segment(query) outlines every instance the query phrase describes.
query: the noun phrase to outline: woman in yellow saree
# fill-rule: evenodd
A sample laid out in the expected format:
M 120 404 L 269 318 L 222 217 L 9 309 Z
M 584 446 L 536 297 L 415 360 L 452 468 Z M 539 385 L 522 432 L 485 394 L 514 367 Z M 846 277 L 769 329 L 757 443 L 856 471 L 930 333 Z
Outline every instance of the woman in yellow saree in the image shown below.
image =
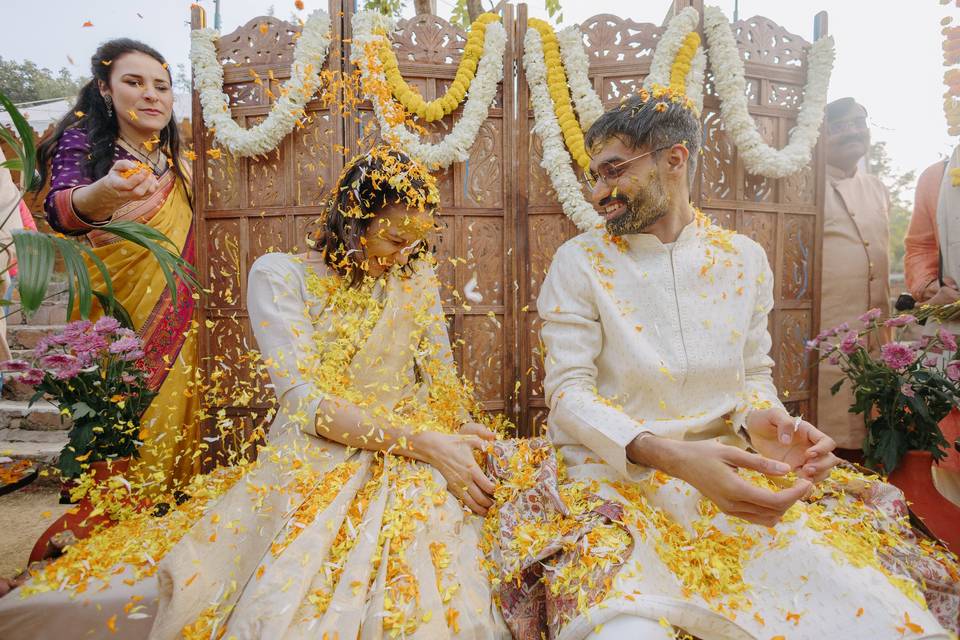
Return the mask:
M 198 428 L 197 349 L 193 292 L 181 281 L 175 303 L 156 260 L 143 248 L 102 230 L 110 221 L 127 220 L 143 223 L 168 236 L 183 259 L 194 265 L 194 230 L 189 171 L 180 156 L 179 139 L 174 115 L 170 73 L 161 54 L 137 41 L 121 39 L 103 43 L 91 59 L 92 80 L 83 88 L 74 109 L 39 147 L 42 172 L 51 171 L 51 189 L 44 206 L 53 230 L 69 235 L 84 236 L 110 273 L 116 300 L 127 310 L 145 345 L 144 364 L 149 372 L 149 384 L 158 394 L 142 417 L 140 457 L 134 464 L 134 477 L 147 488 L 171 489 L 186 482 L 200 469 Z M 104 281 L 98 269 L 90 268 L 93 289 L 104 291 Z

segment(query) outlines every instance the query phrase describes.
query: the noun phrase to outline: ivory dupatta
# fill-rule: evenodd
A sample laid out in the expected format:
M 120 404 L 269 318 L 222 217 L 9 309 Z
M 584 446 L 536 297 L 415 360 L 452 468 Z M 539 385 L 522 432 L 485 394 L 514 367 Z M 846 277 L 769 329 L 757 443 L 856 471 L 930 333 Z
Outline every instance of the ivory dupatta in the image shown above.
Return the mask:
M 430 393 L 431 381 L 454 370 L 432 268 L 416 269 L 410 278 L 391 277 L 373 288 L 372 295 L 382 301 L 378 317 L 343 364 L 343 379 L 322 385 L 318 368 L 341 363 L 345 315 L 328 294 L 308 285 L 310 268 L 325 269 L 320 263 L 272 253 L 259 259 L 251 271 L 248 297 L 252 323 L 279 399 L 279 411 L 255 468 L 223 497 L 159 564 L 160 609 L 150 639 L 159 640 L 215 634 L 251 638 L 388 637 L 384 628 L 398 609 L 407 610 L 417 627 L 405 637 L 426 639 L 454 637 L 447 620 L 453 615 L 460 638 L 509 638 L 495 607 L 486 575 L 480 567 L 479 519 L 465 514 L 462 505 L 447 491 L 442 476 L 430 466 L 409 459 L 352 449 L 316 434 L 318 407 L 323 398 L 346 393 L 371 399 L 364 405 L 375 415 L 401 414 L 412 423 L 434 427 L 444 422 Z M 416 600 L 403 604 L 394 591 L 400 583 L 418 584 Z M 449 552 L 445 569 L 435 562 L 438 548 Z M 416 527 L 416 534 L 403 528 L 402 521 Z M 458 585 L 451 593 L 441 583 Z M 405 538 L 400 552 L 392 545 Z

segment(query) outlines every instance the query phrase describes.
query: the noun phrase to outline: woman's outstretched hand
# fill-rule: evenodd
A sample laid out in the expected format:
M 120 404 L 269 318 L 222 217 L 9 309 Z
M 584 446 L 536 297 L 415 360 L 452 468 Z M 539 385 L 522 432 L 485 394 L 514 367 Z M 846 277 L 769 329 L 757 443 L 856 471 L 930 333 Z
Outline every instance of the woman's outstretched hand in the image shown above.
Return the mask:
M 86 218 L 99 222 L 104 222 L 110 218 L 115 210 L 132 201 L 141 199 L 155 192 L 160 186 L 151 169 L 126 159 L 116 160 L 107 174 L 92 184 L 80 187 L 73 192 L 72 203 L 75 209 Z
M 446 481 L 448 490 L 472 511 L 480 515 L 486 515 L 487 511 L 493 504 L 492 496 L 496 486 L 483 472 L 474 455 L 474 451 L 487 449 L 487 443 L 495 438 L 494 434 L 481 425 L 474 423 L 466 423 L 458 434 L 449 434 L 437 432 L 421 433 L 421 452 L 429 463 L 441 473 Z

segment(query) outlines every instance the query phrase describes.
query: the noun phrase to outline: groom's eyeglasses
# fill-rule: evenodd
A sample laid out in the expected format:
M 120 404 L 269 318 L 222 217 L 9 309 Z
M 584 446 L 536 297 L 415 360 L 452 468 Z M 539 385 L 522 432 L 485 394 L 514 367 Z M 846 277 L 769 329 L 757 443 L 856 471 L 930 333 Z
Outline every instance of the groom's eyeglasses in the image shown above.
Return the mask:
M 591 191 L 596 187 L 597 183 L 602 180 L 605 184 L 610 185 L 621 177 L 627 165 L 639 159 L 660 151 L 670 148 L 671 145 L 652 150 L 625 160 L 616 163 L 608 162 L 599 163 L 594 171 L 589 169 L 584 171 L 583 181 Z

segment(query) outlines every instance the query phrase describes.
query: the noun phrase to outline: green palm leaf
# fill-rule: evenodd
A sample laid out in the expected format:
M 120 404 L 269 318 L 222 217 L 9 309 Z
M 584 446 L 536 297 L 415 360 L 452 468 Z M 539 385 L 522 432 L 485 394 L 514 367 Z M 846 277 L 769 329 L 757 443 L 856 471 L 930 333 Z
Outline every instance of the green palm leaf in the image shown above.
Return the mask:
M 18 257 L 19 278 L 18 285 L 22 308 L 29 313 L 37 310 L 44 299 L 58 252 L 62 256 L 67 270 L 68 304 L 68 313 L 72 313 L 75 299 L 78 304 L 81 317 L 88 317 L 92 307 L 92 296 L 96 293 L 92 289 L 87 263 L 83 259 L 83 254 L 94 264 L 103 276 L 106 290 L 103 294 L 110 300 L 114 299 L 113 284 L 105 265 L 88 246 L 71 239 L 58 237 L 36 231 L 18 230 L 12 233 Z M 192 266 L 165 245 L 174 246 L 171 240 L 160 232 L 140 223 L 123 221 L 108 224 L 101 229 L 147 249 L 157 261 L 162 271 L 174 303 L 177 299 L 177 279 L 181 280 L 194 290 L 199 288 Z M 118 305 L 115 301 L 105 305 L 100 301 L 105 311 Z
M 56 249 L 51 235 L 31 231 L 15 230 L 12 234 L 17 254 L 17 260 L 19 268 L 18 283 L 21 304 L 24 310 L 28 312 L 36 311 L 42 303 L 50 281 L 56 256 Z
M 36 171 L 36 155 L 32 129 L 19 111 L 9 99 L 0 91 L 0 104 L 10 116 L 20 138 L 19 144 L 4 127 L 0 127 L 0 133 L 16 152 L 21 163 L 22 170 L 21 175 L 21 191 L 28 191 L 33 187 L 37 178 Z
M 177 253 L 162 245 L 166 244 L 172 247 L 176 248 L 173 242 L 162 233 L 144 224 L 128 221 L 119 221 L 105 225 L 102 229 L 124 239 L 135 243 L 148 249 L 157 261 L 163 273 L 174 304 L 177 302 L 176 277 L 184 282 L 193 289 L 199 289 L 200 285 L 196 278 L 193 266 L 187 262 Z

